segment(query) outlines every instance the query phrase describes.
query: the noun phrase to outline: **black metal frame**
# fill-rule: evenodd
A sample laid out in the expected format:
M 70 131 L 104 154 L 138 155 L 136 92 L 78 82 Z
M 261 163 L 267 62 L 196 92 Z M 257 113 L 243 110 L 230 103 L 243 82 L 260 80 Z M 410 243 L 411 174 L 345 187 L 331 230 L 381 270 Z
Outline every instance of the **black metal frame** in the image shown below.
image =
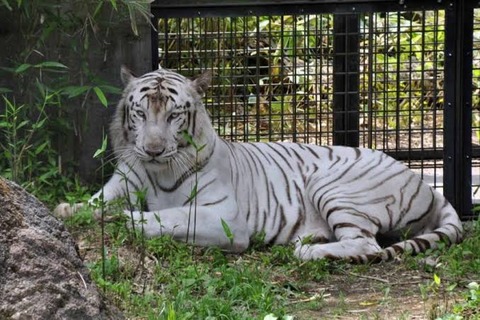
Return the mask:
M 472 111 L 471 107 L 472 97 L 472 79 L 473 21 L 474 1 L 451 1 L 446 12 L 446 25 L 450 27 L 446 28 L 445 93 L 445 118 L 444 127 L 445 131 L 444 150 L 444 194 L 464 218 L 472 215 L 472 201 L 471 197 L 472 179 L 471 167 L 472 149 L 471 133 L 472 129 Z
M 359 39 L 359 18 L 358 14 L 339 14 L 334 16 L 334 45 L 333 49 L 334 53 L 333 70 L 334 68 L 333 97 L 333 132 L 333 143 L 336 145 L 343 145 L 357 147 L 359 146 L 359 93 L 358 89 L 360 84 Z
M 471 193 L 472 189 L 472 156 L 480 157 L 480 150 L 476 149 L 472 152 L 471 134 L 472 130 L 472 80 L 473 20 L 473 9 L 479 5 L 478 1 L 459 0 L 451 1 L 426 0 L 422 1 L 381 1 L 377 0 L 353 1 L 261 0 L 212 0 L 208 1 L 192 0 L 175 1 L 165 0 L 157 0 L 152 5 L 153 25 L 157 25 L 158 18 L 220 17 L 298 14 L 310 14 L 331 13 L 335 14 L 334 48 L 334 113 L 334 143 L 353 146 L 359 146 L 359 81 L 358 14 L 368 12 L 386 12 L 424 10 L 445 10 L 446 20 L 445 40 L 444 127 L 444 150 L 433 150 L 416 156 L 422 159 L 444 159 L 444 193 L 464 219 L 473 218 Z M 152 68 L 158 67 L 158 33 L 152 30 Z M 399 159 L 411 159 L 412 151 L 394 151 L 390 154 Z

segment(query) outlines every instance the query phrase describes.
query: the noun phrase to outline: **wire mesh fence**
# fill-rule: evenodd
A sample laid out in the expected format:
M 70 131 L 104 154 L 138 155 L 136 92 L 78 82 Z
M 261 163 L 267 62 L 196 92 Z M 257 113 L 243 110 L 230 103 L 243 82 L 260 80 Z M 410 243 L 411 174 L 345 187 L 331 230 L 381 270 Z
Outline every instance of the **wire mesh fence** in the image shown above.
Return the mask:
M 474 149 L 480 148 L 480 9 L 476 8 L 474 11 L 473 38 L 472 63 L 472 88 L 473 86 L 472 95 L 472 145 Z M 472 157 L 472 191 L 474 199 L 480 199 L 480 157 Z
M 207 96 L 207 104 L 220 134 L 236 141 L 286 140 L 317 143 L 332 143 L 332 70 L 331 15 L 319 15 L 317 16 L 278 16 L 221 18 L 169 19 L 161 19 L 159 23 L 159 59 L 162 66 L 193 74 L 197 73 L 204 69 L 214 69 L 214 84 Z
M 206 97 L 206 103 L 219 134 L 230 141 L 289 141 L 319 144 L 347 144 L 383 150 L 395 157 L 406 162 L 436 188 L 443 188 L 444 153 L 444 129 L 446 53 L 446 10 L 444 5 L 437 8 L 402 11 L 387 11 L 337 12 L 279 13 L 265 14 L 268 10 L 257 13 L 228 15 L 196 14 L 195 8 L 185 9 L 175 16 L 166 14 L 158 15 L 158 62 L 162 67 L 174 69 L 186 75 L 194 76 L 207 68 L 214 72 L 214 82 Z M 477 145 L 480 134 L 480 99 L 478 94 L 480 79 L 480 10 L 475 10 L 473 65 L 473 143 Z M 474 159 L 472 168 L 474 199 L 479 183 L 477 178 L 480 163 Z

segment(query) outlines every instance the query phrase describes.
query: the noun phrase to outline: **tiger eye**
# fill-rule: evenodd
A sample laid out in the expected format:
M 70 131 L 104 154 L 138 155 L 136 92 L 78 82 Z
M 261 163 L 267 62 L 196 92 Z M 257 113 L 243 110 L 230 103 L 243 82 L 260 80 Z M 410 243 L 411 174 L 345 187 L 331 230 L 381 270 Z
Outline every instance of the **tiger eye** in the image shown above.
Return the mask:
M 144 119 L 146 119 L 146 116 L 144 112 L 140 110 L 137 110 L 136 112 L 138 116 L 139 116 Z

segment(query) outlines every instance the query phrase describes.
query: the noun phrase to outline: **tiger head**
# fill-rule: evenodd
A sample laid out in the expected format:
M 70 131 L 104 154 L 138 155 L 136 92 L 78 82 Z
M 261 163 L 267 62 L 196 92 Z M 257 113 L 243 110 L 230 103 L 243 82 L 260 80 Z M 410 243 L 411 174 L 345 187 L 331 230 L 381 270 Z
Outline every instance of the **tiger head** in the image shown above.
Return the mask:
M 137 78 L 128 68 L 122 67 L 121 72 L 121 77 L 125 87 L 122 98 L 119 104 L 110 129 L 114 150 L 117 157 L 130 158 L 141 161 L 147 166 L 159 167 L 174 158 L 181 149 L 191 149 L 190 141 L 201 141 L 211 126 L 209 118 L 202 101 L 202 97 L 211 81 L 211 73 L 207 71 L 194 79 L 189 79 L 177 73 L 164 69 L 159 69 Z

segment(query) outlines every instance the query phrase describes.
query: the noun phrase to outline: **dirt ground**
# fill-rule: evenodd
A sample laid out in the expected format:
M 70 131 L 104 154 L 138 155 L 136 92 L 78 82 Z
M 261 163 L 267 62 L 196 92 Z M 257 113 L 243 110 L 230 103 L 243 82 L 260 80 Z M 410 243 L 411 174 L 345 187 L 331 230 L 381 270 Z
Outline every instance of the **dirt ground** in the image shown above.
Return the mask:
M 293 295 L 288 302 L 288 308 L 294 320 L 333 319 L 435 319 L 451 309 L 453 305 L 463 300 L 462 295 L 465 291 L 465 287 L 472 279 L 460 281 L 461 285 L 454 288 L 448 288 L 451 284 L 457 282 L 452 279 L 441 278 L 441 285 L 434 285 L 434 271 L 429 271 L 435 263 L 432 258 L 426 258 L 425 263 L 430 267 L 423 267 L 413 268 L 408 266 L 410 257 L 406 257 L 401 261 L 392 261 L 370 265 L 346 265 L 330 274 L 323 280 L 305 284 Z M 87 240 L 84 233 L 76 233 L 80 253 L 87 263 L 98 260 L 98 247 Z M 139 254 L 126 247 L 121 247 L 118 252 L 121 260 L 129 260 L 136 264 Z M 289 283 L 288 275 L 278 275 L 278 284 Z M 147 256 L 146 267 L 153 270 L 153 266 L 156 262 Z M 480 313 L 477 318 L 473 317 L 468 319 L 480 319 Z
M 295 302 L 299 304 L 308 302 L 317 298 L 320 302 L 317 310 L 307 307 L 304 311 L 295 312 L 295 319 L 434 319 L 442 315 L 456 303 L 462 300 L 461 292 L 464 288 L 456 288 L 452 290 L 447 290 L 448 283 L 436 287 L 433 283 L 433 273 L 408 269 L 403 262 L 389 262 L 370 266 L 360 272 L 346 271 L 342 274 L 331 275 L 321 286 L 313 285 L 310 289 L 311 299 Z M 448 279 L 441 279 L 441 282 L 448 282 Z

